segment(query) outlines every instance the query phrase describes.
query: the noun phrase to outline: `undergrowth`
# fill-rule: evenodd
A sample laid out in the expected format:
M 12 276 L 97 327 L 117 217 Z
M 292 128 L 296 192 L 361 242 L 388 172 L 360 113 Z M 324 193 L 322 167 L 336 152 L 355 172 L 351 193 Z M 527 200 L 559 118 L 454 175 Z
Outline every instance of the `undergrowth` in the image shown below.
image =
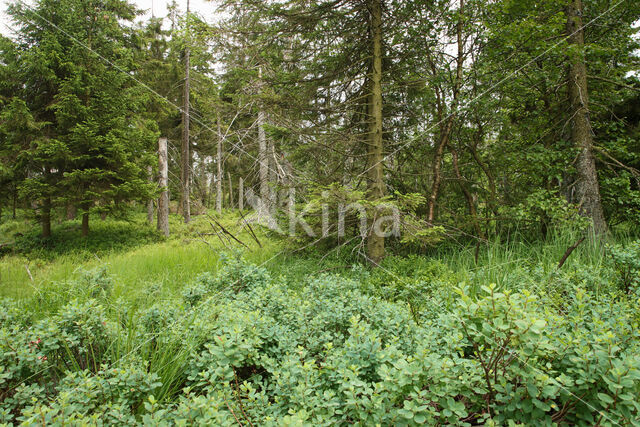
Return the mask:
M 375 271 L 356 264 L 346 268 L 337 260 L 301 260 L 288 277 L 284 270 L 245 262 L 237 252 L 224 253 L 216 268 L 169 292 L 152 283 L 124 299 L 107 267 L 83 272 L 80 278 L 61 286 L 50 285 L 27 299 L 2 301 L 0 329 L 0 420 L 13 423 L 78 424 L 151 424 L 282 425 L 385 424 L 389 425 L 450 424 L 624 425 L 637 423 L 640 415 L 640 325 L 637 256 L 637 244 L 602 247 L 608 252 L 597 265 L 575 263 L 554 270 L 537 261 L 512 263 L 500 283 L 485 282 L 484 265 L 461 273 L 442 260 L 419 257 L 390 257 Z M 303 268 L 316 265 L 304 278 Z

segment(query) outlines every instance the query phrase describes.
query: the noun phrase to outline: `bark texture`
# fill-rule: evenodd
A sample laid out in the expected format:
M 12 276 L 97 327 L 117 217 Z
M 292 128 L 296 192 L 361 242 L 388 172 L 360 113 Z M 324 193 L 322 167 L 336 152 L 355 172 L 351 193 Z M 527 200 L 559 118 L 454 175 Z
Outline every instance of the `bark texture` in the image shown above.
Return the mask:
M 169 223 L 168 219 L 169 211 L 168 175 L 167 145 L 167 138 L 159 138 L 158 146 L 159 145 L 158 151 L 159 165 L 159 187 L 162 189 L 158 200 L 157 215 L 157 229 L 163 233 L 167 238 L 169 235 Z
M 222 182 L 223 178 L 222 163 L 222 137 L 220 117 L 219 113 L 216 110 L 217 132 L 217 144 L 216 163 L 217 169 L 216 192 L 216 209 L 219 214 L 222 210 Z
M 265 113 L 263 108 L 261 105 L 258 114 L 258 142 L 259 180 L 260 204 L 260 209 L 268 211 L 270 210 L 269 201 L 270 197 L 269 190 L 269 165 L 268 146 L 264 126 L 266 122 Z M 262 74 L 260 69 L 259 77 L 261 80 Z M 264 214 L 266 212 L 260 212 L 260 215 Z
M 382 0 L 370 0 L 369 3 L 372 50 L 371 83 L 371 93 L 369 97 L 369 123 L 367 153 L 368 164 L 367 177 L 368 200 L 376 201 L 383 197 L 385 192 L 383 162 L 383 137 L 382 86 Z M 376 215 L 371 215 L 372 222 L 369 226 L 367 241 L 367 254 L 370 262 L 376 265 L 381 261 L 385 254 L 384 237 L 375 233 L 374 226 Z
M 188 40 L 188 34 L 189 28 L 187 24 L 187 44 L 185 50 L 185 77 L 183 101 L 184 102 L 182 116 L 182 194 L 182 207 L 184 220 L 185 224 L 190 222 L 190 168 L 191 164 L 190 145 L 190 137 L 189 133 L 190 127 L 190 52 Z M 189 20 L 189 0 L 187 0 L 187 23 Z
M 572 122 L 571 131 L 571 138 L 579 153 L 576 161 L 577 179 L 575 187 L 576 191 L 576 200 L 580 207 L 580 212 L 591 219 L 593 223 L 593 231 L 598 235 L 606 233 L 608 229 L 602 206 L 598 179 L 593 149 L 593 135 L 589 115 L 589 99 L 587 81 L 587 72 L 584 54 L 584 33 L 582 15 L 583 9 L 582 0 L 571 0 L 567 10 L 567 31 L 571 45 L 576 49 L 570 60 L 568 80 Z
M 147 200 L 147 222 L 150 224 L 154 223 L 153 222 L 154 210 L 154 204 L 152 199 Z M 153 181 L 153 170 L 152 166 L 149 165 L 147 169 L 149 182 L 152 183 Z

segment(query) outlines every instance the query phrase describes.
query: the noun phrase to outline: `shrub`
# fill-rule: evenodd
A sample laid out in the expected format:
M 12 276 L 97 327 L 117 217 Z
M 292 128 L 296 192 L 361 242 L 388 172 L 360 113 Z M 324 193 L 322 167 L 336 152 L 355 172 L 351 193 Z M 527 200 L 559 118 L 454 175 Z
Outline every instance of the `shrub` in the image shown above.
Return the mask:
M 640 283 L 640 241 L 635 241 L 626 246 L 620 245 L 611 245 L 607 246 L 607 252 L 613 263 L 614 267 L 618 274 L 619 287 L 625 292 L 629 293 L 632 287 L 637 287 Z
M 156 375 L 147 373 L 146 367 L 136 364 L 130 364 L 116 368 L 106 368 L 95 373 L 88 371 L 73 372 L 64 377 L 58 387 L 55 399 L 51 402 L 41 399 L 34 399 L 35 403 L 22 411 L 22 416 L 18 419 L 24 424 L 32 424 L 36 423 L 57 424 L 74 423 L 83 424 L 88 423 L 92 424 L 99 420 L 105 424 L 119 425 L 135 423 L 135 415 L 147 400 L 161 385 Z
M 535 266 L 522 267 L 500 286 L 455 287 L 443 281 L 451 274 L 438 263 L 403 266 L 411 283 L 425 283 L 424 292 L 405 293 L 412 287 L 387 283 L 373 285 L 383 273 L 358 271 L 348 273 L 369 283 L 326 273 L 291 287 L 285 281 L 273 281 L 265 271 L 232 256 L 217 275 L 206 273 L 182 294 L 186 307 L 179 298 L 158 301 L 136 312 L 122 302 L 108 299 L 73 301 L 48 317 L 33 324 L 14 303 L 2 302 L 0 333 L 0 415 L 2 422 L 96 424 L 332 425 L 336 424 L 381 425 L 631 425 L 640 417 L 640 319 L 637 294 L 597 292 L 589 279 L 575 272 L 549 273 Z M 525 288 L 543 279 L 540 297 Z M 417 316 L 407 299 L 409 294 L 421 306 Z M 115 315 L 119 321 L 108 321 L 107 314 Z M 390 294 L 382 287 L 399 290 Z M 549 294 L 550 285 L 560 288 Z M 112 345 L 124 350 L 109 351 Z M 117 307 L 103 308 L 106 302 Z

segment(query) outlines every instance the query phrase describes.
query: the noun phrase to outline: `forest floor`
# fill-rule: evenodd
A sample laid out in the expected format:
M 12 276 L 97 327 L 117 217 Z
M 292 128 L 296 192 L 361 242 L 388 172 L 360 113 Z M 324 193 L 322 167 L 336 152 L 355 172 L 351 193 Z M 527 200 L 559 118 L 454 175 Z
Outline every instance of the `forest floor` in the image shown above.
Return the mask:
M 294 425 L 359 421 L 365 424 L 446 424 L 557 421 L 567 424 L 594 424 L 602 417 L 614 424 L 636 419 L 640 411 L 640 311 L 640 243 L 626 235 L 608 243 L 582 242 L 559 269 L 558 262 L 580 236 L 564 231 L 542 241 L 509 240 L 480 245 L 445 244 L 424 253 L 388 256 L 375 270 L 362 263 L 353 247 L 337 249 L 315 246 L 299 251 L 285 239 L 254 226 L 250 229 L 236 212 L 220 215 L 198 216 L 187 226 L 176 216 L 171 218 L 172 237 L 160 238 L 141 213 L 126 220 L 93 221 L 90 237 L 82 239 L 78 220 L 55 225 L 52 239 L 43 241 L 27 219 L 5 220 L 0 226 L 1 243 L 8 243 L 0 257 L 0 372 L 0 422 L 64 422 L 71 417 L 81 423 L 112 418 L 112 423 L 161 423 L 268 424 L 275 419 Z M 430 404 L 416 405 L 421 398 Z
M 335 249 L 311 246 L 301 252 L 289 245 L 286 240 L 255 225 L 247 227 L 243 218 L 236 213 L 227 212 L 220 216 L 215 214 L 195 216 L 190 224 L 185 225 L 179 216 L 170 217 L 172 235 L 166 239 L 158 235 L 154 226 L 147 223 L 143 214 L 135 214 L 126 219 L 93 220 L 88 238 L 81 237 L 79 220 L 66 221 L 53 226 L 53 238 L 45 241 L 39 237 L 40 230 L 31 219 L 3 220 L 0 227 L 0 296 L 20 298 L 27 297 L 50 284 L 76 280 L 86 271 L 104 267 L 115 280 L 117 295 L 124 296 L 151 285 L 158 286 L 168 293 L 178 292 L 203 272 L 216 272 L 220 266 L 220 253 L 241 252 L 246 261 L 263 266 L 274 276 L 284 275 L 291 281 L 326 272 L 351 276 L 354 269 L 366 268 L 364 260 L 352 246 Z M 528 242 L 521 240 L 491 242 L 478 248 L 472 244 L 448 244 L 439 249 L 429 249 L 425 255 L 391 256 L 383 262 L 379 273 L 400 282 L 426 266 L 438 265 L 452 283 L 468 282 L 505 284 L 516 270 L 533 266 L 553 275 L 564 252 L 579 239 L 574 233 L 561 232 L 544 242 Z M 596 272 L 601 271 L 606 263 L 605 245 L 586 242 L 580 245 L 567 260 L 562 270 L 586 269 Z M 626 235 L 614 239 L 620 244 L 634 240 Z M 236 237 L 240 242 L 233 240 L 224 230 Z

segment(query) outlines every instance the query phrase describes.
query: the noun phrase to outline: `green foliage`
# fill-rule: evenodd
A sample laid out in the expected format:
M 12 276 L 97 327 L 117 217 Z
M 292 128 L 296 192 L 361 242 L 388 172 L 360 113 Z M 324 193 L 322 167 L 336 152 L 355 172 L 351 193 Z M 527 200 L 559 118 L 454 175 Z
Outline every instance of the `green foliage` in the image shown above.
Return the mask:
M 506 213 L 521 222 L 520 229 L 526 229 L 540 225 L 546 229 L 550 228 L 564 230 L 569 230 L 571 229 L 579 231 L 587 229 L 590 223 L 588 218 L 579 215 L 578 207 L 568 204 L 564 198 L 556 192 L 545 190 L 541 190 L 533 192 L 527 196 L 525 201 L 521 203 L 516 207 L 505 209 Z M 535 231 L 539 232 L 538 228 Z
M 607 248 L 607 253 L 612 261 L 615 269 L 618 274 L 619 285 L 621 289 L 628 293 L 633 288 L 637 288 L 640 283 L 640 241 L 636 241 L 626 245 L 609 245 Z
M 26 256 L 32 259 L 52 260 L 67 254 L 74 254 L 86 259 L 104 255 L 113 252 L 117 252 L 151 243 L 157 242 L 162 239 L 152 227 L 134 220 L 112 220 L 95 222 L 91 235 L 85 238 L 81 236 L 79 221 L 68 221 L 58 226 L 53 228 L 53 235 L 49 238 L 45 239 L 41 237 L 38 231 L 32 228 L 28 231 L 16 234 L 12 243 L 7 250 L 14 254 Z
M 335 244 L 345 241 L 363 241 L 376 219 L 380 221 L 380 231 L 387 234 L 406 248 L 422 248 L 432 246 L 443 240 L 444 228 L 440 226 L 434 226 L 421 219 L 417 212 L 425 203 L 425 197 L 417 193 L 402 194 L 398 192 L 371 202 L 363 190 L 351 188 L 335 183 L 324 186 L 320 185 L 314 186 L 307 195 L 304 203 L 297 207 L 297 211 L 305 213 L 302 217 L 314 234 L 308 237 L 302 229 L 294 238 L 306 244 L 321 237 L 325 244 Z M 288 218 L 283 218 L 283 223 L 287 223 Z
M 418 257 L 387 259 L 383 267 L 369 272 L 357 266 L 343 276 L 322 274 L 291 285 L 271 278 L 265 269 L 246 263 L 237 253 L 226 257 L 218 274 L 203 274 L 182 291 L 183 305 L 178 297 L 159 300 L 156 286 L 145 291 L 154 304 L 137 309 L 107 292 L 110 281 L 101 269 L 87 274 L 77 284 L 86 290 L 45 319 L 33 321 L 24 309 L 29 303 L 3 300 L 0 312 L 0 391 L 3 422 L 45 423 L 164 424 L 311 424 L 316 425 L 351 424 L 416 425 L 420 424 L 491 425 L 525 424 L 554 425 L 633 424 L 640 414 L 640 318 L 636 310 L 637 296 L 584 289 L 576 273 L 548 276 L 541 271 L 523 269 L 501 285 L 454 286 L 458 276 L 443 263 Z M 524 278 L 533 283 L 547 279 L 562 290 L 562 301 L 545 291 L 538 294 L 517 286 Z

